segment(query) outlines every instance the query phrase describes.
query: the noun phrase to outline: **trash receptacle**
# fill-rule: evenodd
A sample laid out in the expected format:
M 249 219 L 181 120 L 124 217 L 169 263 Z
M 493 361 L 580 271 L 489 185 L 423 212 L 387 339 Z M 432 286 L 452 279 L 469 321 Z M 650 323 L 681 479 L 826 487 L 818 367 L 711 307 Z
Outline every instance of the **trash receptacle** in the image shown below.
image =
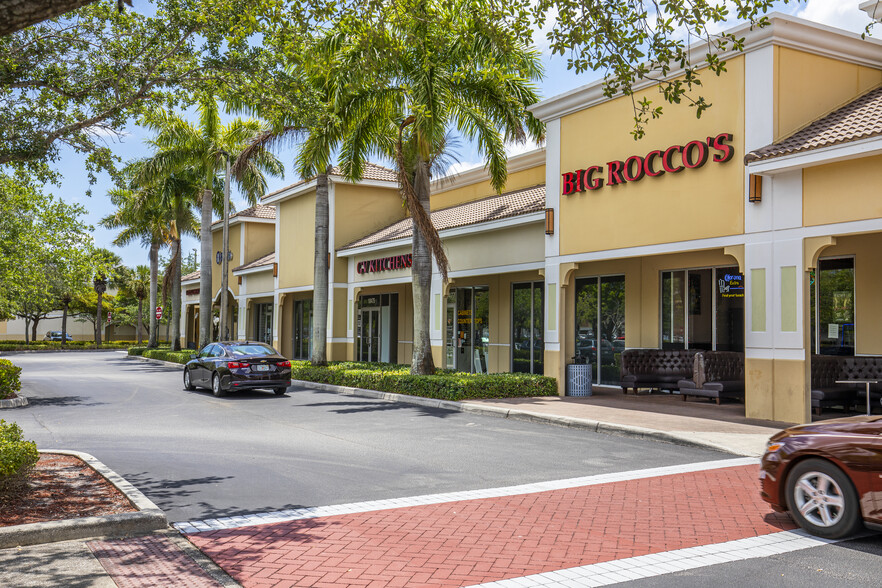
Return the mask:
M 576 396 L 583 397 L 592 395 L 592 379 L 591 364 L 585 362 L 585 359 L 578 355 L 573 358 L 573 363 L 567 364 L 567 375 L 566 388 L 565 392 L 566 396 Z

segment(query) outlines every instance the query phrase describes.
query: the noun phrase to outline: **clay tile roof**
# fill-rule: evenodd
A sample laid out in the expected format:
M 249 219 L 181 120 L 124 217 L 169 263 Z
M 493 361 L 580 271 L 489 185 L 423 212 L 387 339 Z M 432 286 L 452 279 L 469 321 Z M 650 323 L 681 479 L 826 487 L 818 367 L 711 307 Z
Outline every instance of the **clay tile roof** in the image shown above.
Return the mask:
M 237 267 L 232 270 L 234 272 L 238 271 L 251 269 L 259 267 L 264 266 L 272 265 L 276 261 L 275 252 L 273 252 L 250 262 Z
M 395 171 L 379 165 L 371 163 L 365 163 L 363 179 L 368 180 L 396 182 L 397 178 Z M 291 188 L 305 184 L 316 178 L 312 177 L 274 191 L 265 195 L 260 199 L 265 200 Z M 342 177 L 342 170 L 337 166 L 333 166 L 330 173 L 334 176 Z
M 430 214 L 433 222 L 438 231 L 542 211 L 545 206 L 545 185 L 539 185 L 533 187 L 510 192 L 434 211 Z M 398 239 L 412 237 L 412 218 L 406 218 L 351 243 L 341 249 L 348 249 Z
M 198 280 L 200 279 L 200 271 L 198 270 L 191 273 L 185 275 L 181 277 L 181 281 L 184 282 Z
M 236 212 L 230 215 L 230 220 L 237 218 L 253 218 L 274 220 L 276 217 L 275 207 L 261 204 L 256 205 Z M 212 223 L 212 226 L 216 226 L 222 223 L 222 219 Z
M 745 157 L 745 163 L 753 162 L 816 149 L 867 138 L 882 134 L 882 85 L 861 96 L 842 107 L 819 119 L 781 141 L 750 152 Z

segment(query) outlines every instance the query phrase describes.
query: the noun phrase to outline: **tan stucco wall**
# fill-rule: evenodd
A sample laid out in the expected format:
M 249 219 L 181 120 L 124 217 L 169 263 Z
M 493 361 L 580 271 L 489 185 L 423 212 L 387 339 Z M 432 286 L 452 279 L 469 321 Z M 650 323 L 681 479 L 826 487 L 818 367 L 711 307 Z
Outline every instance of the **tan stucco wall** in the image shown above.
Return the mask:
M 882 82 L 882 71 L 831 58 L 782 47 L 775 47 L 775 77 L 774 140 L 779 141 L 818 118 L 841 106 Z
M 279 250 L 276 255 L 279 265 L 279 288 L 307 286 L 312 285 L 314 270 L 314 254 L 315 196 L 314 192 L 283 201 L 277 207 L 277 221 L 280 227 Z
M 245 288 L 246 295 L 258 294 L 262 293 L 273 292 L 274 288 L 274 280 L 271 267 L 267 269 L 268 270 L 242 275 Z
M 837 237 L 836 245 L 825 248 L 819 257 L 854 256 L 855 272 L 855 321 L 856 353 L 862 355 L 882 355 L 882 316 L 882 298 L 879 294 L 882 288 L 882 233 Z
M 466 236 L 448 238 L 443 241 L 451 264 L 451 271 L 460 271 L 520 263 L 541 262 L 545 260 L 544 241 L 544 221 L 490 232 L 470 234 Z
M 437 189 L 433 190 L 431 197 L 431 210 L 437 210 L 495 195 L 498 193 L 493 189 L 489 180 L 484 181 L 460 187 L 454 187 L 456 180 L 455 178 L 451 181 L 449 189 L 443 185 Z M 508 174 L 503 192 L 508 192 L 524 188 L 531 187 L 545 183 L 545 164 L 537 166 Z
M 275 223 L 269 223 L 247 222 L 242 224 L 243 229 L 245 236 L 245 241 L 244 260 L 238 265 L 249 263 L 273 252 L 275 247 Z M 234 255 L 238 255 L 238 250 L 234 250 Z
M 811 226 L 876 218 L 882 217 L 882 199 L 878 190 L 882 183 L 882 155 L 833 163 L 804 169 L 803 174 L 803 221 L 805 226 Z
M 347 317 L 348 293 L 346 288 L 334 288 L 334 301 L 333 308 L 329 308 L 329 313 L 332 319 L 332 328 L 328 333 L 328 338 L 345 338 L 347 334 Z M 328 352 L 330 353 L 330 347 Z
M 334 247 L 339 248 L 353 241 L 387 226 L 405 217 L 405 213 L 400 195 L 397 189 L 372 187 L 340 183 L 336 183 L 334 187 L 335 207 L 335 238 Z
M 707 238 L 743 233 L 743 201 L 744 77 L 744 57 L 727 60 L 727 72 L 724 76 L 703 75 L 700 94 L 714 105 L 697 119 L 693 108 L 665 105 L 664 116 L 646 126 L 646 137 L 636 142 L 632 137 L 634 111 L 630 97 L 618 98 L 564 117 L 561 121 L 561 173 L 584 169 L 594 165 L 603 167 L 603 178 L 608 181 L 607 163 L 614 160 L 624 161 L 631 155 L 644 156 L 650 152 L 725 133 L 733 133 L 734 156 L 726 163 L 708 161 L 703 167 L 622 184 L 562 196 L 559 213 L 561 255 L 669 242 L 674 234 L 678 240 Z M 657 105 L 663 101 L 653 89 L 645 94 Z

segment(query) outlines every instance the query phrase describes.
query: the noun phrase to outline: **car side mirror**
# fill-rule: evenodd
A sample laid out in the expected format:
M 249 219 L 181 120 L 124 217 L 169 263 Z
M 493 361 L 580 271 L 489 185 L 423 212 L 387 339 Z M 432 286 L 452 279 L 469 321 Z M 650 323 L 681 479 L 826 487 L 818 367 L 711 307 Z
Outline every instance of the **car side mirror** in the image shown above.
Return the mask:
M 190 359 L 196 359 L 197 357 L 197 355 L 195 354 L 190 354 Z

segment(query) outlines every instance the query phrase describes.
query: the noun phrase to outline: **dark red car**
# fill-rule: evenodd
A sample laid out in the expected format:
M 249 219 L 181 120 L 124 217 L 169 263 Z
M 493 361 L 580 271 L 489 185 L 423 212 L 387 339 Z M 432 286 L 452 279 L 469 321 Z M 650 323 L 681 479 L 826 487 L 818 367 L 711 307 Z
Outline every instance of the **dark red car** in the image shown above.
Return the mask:
M 866 527 L 882 531 L 882 416 L 857 416 L 791 427 L 772 436 L 762 459 L 760 475 L 762 498 L 780 512 L 788 512 L 800 527 L 813 534 L 828 538 L 838 538 L 850 535 Z
M 221 396 L 228 391 L 238 389 L 251 389 L 255 388 L 270 389 L 277 395 L 285 394 L 291 382 L 291 363 L 270 346 L 260 342 L 236 341 L 211 343 L 207 345 L 197 354 L 191 355 L 191 360 L 186 364 L 183 376 L 185 389 L 191 391 L 198 387 L 210 388 L 215 396 Z

